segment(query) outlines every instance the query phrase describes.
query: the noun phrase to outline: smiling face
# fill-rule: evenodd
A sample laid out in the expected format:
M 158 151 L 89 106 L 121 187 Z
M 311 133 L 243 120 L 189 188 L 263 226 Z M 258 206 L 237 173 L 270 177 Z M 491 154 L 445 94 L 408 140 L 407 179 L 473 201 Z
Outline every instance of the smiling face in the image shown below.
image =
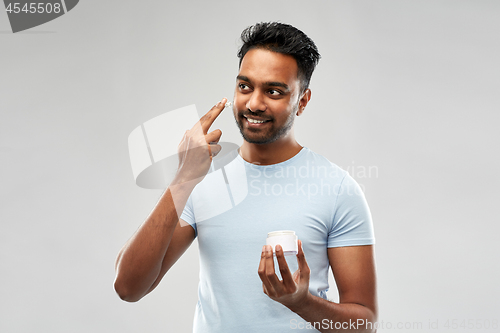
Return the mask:
M 233 112 L 243 138 L 249 143 L 260 144 L 267 144 L 282 140 L 293 139 L 292 129 L 295 116 L 300 114 L 307 103 L 310 95 L 309 89 L 301 95 L 300 82 L 298 75 L 298 68 L 295 59 L 291 56 L 263 49 L 256 48 L 247 52 L 242 60 L 236 84 Z

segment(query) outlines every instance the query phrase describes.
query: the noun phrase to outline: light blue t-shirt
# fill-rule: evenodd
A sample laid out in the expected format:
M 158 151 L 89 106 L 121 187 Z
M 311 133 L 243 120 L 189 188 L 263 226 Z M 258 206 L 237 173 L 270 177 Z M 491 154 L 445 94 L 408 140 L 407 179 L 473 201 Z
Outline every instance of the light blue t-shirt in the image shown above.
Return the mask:
M 329 263 L 327 253 L 328 247 L 336 247 L 374 244 L 374 235 L 370 212 L 361 189 L 348 173 L 304 146 L 301 151 L 293 157 L 281 163 L 266 166 L 250 164 L 237 155 L 223 168 L 208 174 L 202 182 L 197 185 L 189 198 L 181 218 L 193 227 L 199 242 L 200 264 L 199 300 L 196 308 L 193 331 L 201 333 L 248 332 L 289 332 L 305 321 L 286 307 L 272 300 L 263 293 L 262 284 L 257 272 L 263 245 L 265 245 L 268 231 L 293 230 L 302 241 L 304 251 L 311 273 L 309 290 L 312 294 L 327 299 Z M 297 269 L 296 256 L 287 256 L 292 273 Z

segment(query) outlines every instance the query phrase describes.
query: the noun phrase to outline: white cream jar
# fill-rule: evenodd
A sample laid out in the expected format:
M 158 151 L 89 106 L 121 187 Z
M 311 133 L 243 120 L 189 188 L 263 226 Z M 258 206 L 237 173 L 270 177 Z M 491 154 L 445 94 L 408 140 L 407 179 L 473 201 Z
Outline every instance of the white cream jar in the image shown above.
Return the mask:
M 298 252 L 298 245 L 297 241 L 298 239 L 294 231 L 284 230 L 279 231 L 269 232 L 266 241 L 266 245 L 271 245 L 273 250 L 273 254 L 275 255 L 275 247 L 279 244 L 282 248 L 285 256 L 290 255 L 296 255 Z

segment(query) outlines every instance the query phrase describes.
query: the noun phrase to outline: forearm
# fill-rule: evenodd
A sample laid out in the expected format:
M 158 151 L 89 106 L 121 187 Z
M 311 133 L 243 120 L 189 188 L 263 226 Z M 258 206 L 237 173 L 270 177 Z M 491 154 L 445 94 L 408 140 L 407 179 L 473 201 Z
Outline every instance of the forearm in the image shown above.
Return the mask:
M 150 291 L 151 287 L 158 277 L 162 267 L 162 263 L 170 243 L 181 213 L 194 186 L 194 184 L 184 183 L 179 185 L 172 185 L 165 191 L 147 219 L 127 242 L 121 250 L 116 261 L 116 270 L 115 289 L 122 299 L 129 301 L 137 301 Z
M 289 307 L 292 311 L 296 313 L 312 325 L 321 332 L 347 332 L 345 331 L 364 333 L 371 333 L 376 332 L 376 325 L 377 317 L 373 310 L 360 304 L 348 303 L 334 303 L 313 295 L 309 293 L 305 301 L 295 308 Z

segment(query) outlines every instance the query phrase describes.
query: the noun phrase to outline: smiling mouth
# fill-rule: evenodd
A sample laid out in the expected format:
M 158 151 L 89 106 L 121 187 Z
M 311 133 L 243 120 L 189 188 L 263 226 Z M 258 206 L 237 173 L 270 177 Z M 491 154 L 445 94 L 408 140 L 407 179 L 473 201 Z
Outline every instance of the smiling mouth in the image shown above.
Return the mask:
M 246 117 L 248 116 L 243 116 L 249 123 L 254 124 L 261 124 L 263 123 L 268 122 L 271 120 L 259 119 L 255 119 Z

